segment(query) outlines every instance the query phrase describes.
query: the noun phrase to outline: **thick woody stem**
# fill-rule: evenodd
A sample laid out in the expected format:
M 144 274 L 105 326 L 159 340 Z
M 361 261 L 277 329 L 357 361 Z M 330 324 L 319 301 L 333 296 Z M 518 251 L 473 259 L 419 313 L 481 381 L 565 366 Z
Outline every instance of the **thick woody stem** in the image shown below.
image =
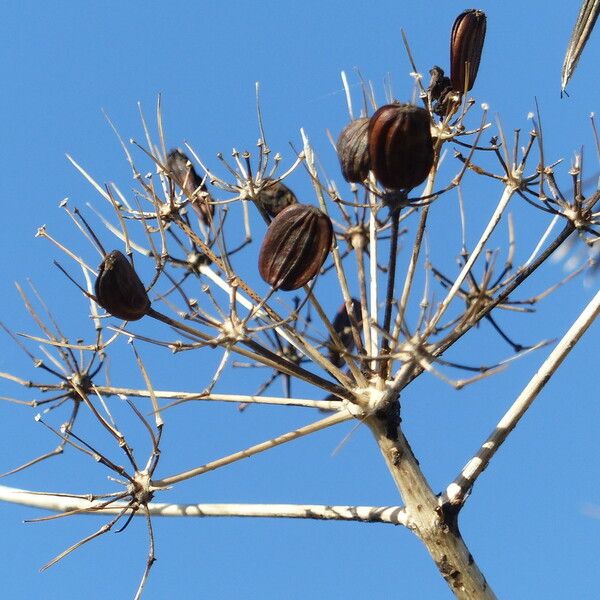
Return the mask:
M 465 544 L 458 529 L 458 513 L 445 510 L 431 489 L 421 470 L 409 444 L 400 429 L 399 408 L 396 402 L 394 409 L 386 409 L 385 414 L 377 413 L 367 420 L 405 504 L 407 526 L 416 534 L 426 547 L 441 574 L 456 597 L 462 600 L 490 600 L 496 598 Z

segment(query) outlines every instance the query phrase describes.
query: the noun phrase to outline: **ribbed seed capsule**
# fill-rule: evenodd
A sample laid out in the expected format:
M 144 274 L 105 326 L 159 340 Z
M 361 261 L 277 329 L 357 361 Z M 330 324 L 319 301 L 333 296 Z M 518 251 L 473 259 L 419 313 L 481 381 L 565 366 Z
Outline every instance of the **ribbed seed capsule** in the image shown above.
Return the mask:
M 313 278 L 322 266 L 331 247 L 333 236 L 333 228 L 329 217 L 316 207 L 299 204 L 294 204 L 281 211 L 273 220 L 269 226 L 262 244 L 259 256 L 259 271 L 262 278 L 275 289 L 281 289 L 287 291 L 300 288 Z
M 452 28 L 450 54 L 451 72 L 451 81 L 454 89 L 461 93 L 472 89 L 478 72 L 486 31 L 486 16 L 484 12 L 476 9 L 469 9 L 460 14 L 456 19 Z
M 131 264 L 119 250 L 114 250 L 105 257 L 99 268 L 99 273 L 95 283 L 95 294 L 98 304 L 114 317 L 130 321 L 139 320 L 145 315 L 150 307 L 150 301 L 144 286 Z
M 338 335 L 343 349 L 350 352 L 354 349 L 354 338 L 351 326 L 351 322 L 345 304 L 342 305 L 336 314 L 332 323 L 333 328 Z M 333 340 L 329 338 L 329 359 L 335 366 L 340 367 L 343 365 L 343 361 L 340 349 L 333 344 Z M 357 324 L 361 324 L 361 305 L 359 300 L 351 298 L 353 318 Z
M 390 190 L 410 189 L 420 184 L 426 179 L 433 164 L 434 154 L 430 126 L 430 115 L 426 109 L 412 105 L 396 103 L 382 106 L 372 116 L 369 122 L 368 142 L 371 169 L 381 184 Z
M 206 186 L 196 172 L 190 160 L 183 152 L 178 149 L 174 149 L 169 152 L 167 156 L 167 167 L 169 171 L 169 175 L 183 191 L 187 197 L 193 200 L 193 204 L 196 209 L 199 216 L 206 225 L 210 225 L 214 212 L 214 205 L 210 204 L 210 195 L 208 194 Z
M 365 117 L 354 120 L 342 130 L 337 142 L 337 151 L 340 162 L 342 173 L 347 182 L 362 183 L 367 177 L 370 169 L 370 165 L 368 143 L 368 130 L 369 118 Z
M 263 188 L 257 196 L 257 200 L 270 216 L 274 217 L 282 211 L 286 207 L 297 203 L 297 199 L 294 193 L 285 185 L 280 181 L 273 181 L 267 178 Z

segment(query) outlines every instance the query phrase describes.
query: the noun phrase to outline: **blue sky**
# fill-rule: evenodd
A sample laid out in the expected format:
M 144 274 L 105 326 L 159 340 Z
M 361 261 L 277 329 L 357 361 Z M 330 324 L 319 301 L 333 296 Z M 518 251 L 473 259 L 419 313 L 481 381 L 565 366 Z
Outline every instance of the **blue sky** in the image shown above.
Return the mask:
M 169 7 L 165 2 L 12 3 L 4 9 L 1 24 L 4 92 L 0 98 L 4 140 L 0 192 L 5 223 L 0 260 L 1 320 L 17 332 L 34 330 L 12 283 L 31 277 L 68 331 L 91 335 L 82 298 L 52 265 L 52 258 L 69 261 L 34 233 L 40 224 L 65 242 L 77 236 L 57 204 L 67 196 L 74 207 L 98 201 L 97 194 L 64 157 L 68 152 L 101 182 L 115 181 L 125 190 L 132 188 L 129 167 L 100 109 L 106 110 L 125 138 L 143 139 L 136 104 L 140 101 L 152 121 L 157 95 L 162 94 L 165 125 L 170 147 L 188 140 L 214 163 L 215 153 L 253 147 L 257 138 L 253 85 L 260 80 L 262 106 L 269 142 L 290 164 L 301 126 L 309 133 L 328 172 L 338 167 L 326 137 L 326 128 L 336 136 L 348 119 L 339 74 L 343 68 L 356 85 L 355 68 L 373 82 L 379 102 L 384 102 L 383 81 L 389 74 L 396 97 L 408 101 L 414 91 L 399 29 L 407 32 L 417 64 L 424 73 L 435 63 L 447 68 L 449 31 L 456 15 L 468 6 L 454 2 L 309 2 L 207 3 Z M 598 537 L 600 522 L 585 515 L 585 506 L 600 504 L 598 423 L 600 414 L 595 373 L 600 334 L 596 324 L 575 349 L 476 486 L 460 521 L 466 541 L 499 598 L 596 598 L 600 595 Z M 422 546 L 404 530 L 382 525 L 284 521 L 207 519 L 194 521 L 156 519 L 157 557 L 145 598 L 277 599 L 282 598 L 446 598 L 450 595 Z M 598 35 L 593 35 L 565 98 L 560 98 L 560 68 L 577 9 L 537 0 L 526 3 L 479 2 L 488 15 L 488 35 L 474 94 L 507 129 L 529 130 L 528 114 L 539 100 L 548 156 L 567 160 L 583 145 L 587 175 L 597 177 L 598 165 L 588 115 L 598 109 Z M 352 426 L 341 426 L 190 482 L 158 499 L 191 502 L 291 502 L 388 505 L 400 501 L 368 430 L 358 429 L 339 453 L 331 453 Z M 33 509 L 3 504 L 0 514 L 3 533 L 2 581 L 5 597 L 57 599 L 131 597 L 145 563 L 147 541 L 143 521 L 136 521 L 124 532 L 94 541 L 45 573 L 37 573 L 41 564 L 103 523 L 92 516 L 24 526 L 21 520 L 42 515 Z M 452 479 L 509 406 L 548 352 L 543 349 L 491 381 L 456 392 L 435 378 L 422 379 L 403 396 L 403 423 L 422 465 L 437 491 Z M 305 409 L 254 408 L 241 414 L 232 406 L 192 405 L 169 412 L 161 474 L 204 462 L 319 418 Z M 507 322 L 515 335 L 528 341 L 560 337 L 596 291 L 599 279 L 577 279 L 548 299 L 533 318 Z M 73 451 L 2 482 L 19 487 L 80 492 L 111 490 L 103 469 Z M 1 472 L 53 447 L 57 440 L 32 419 L 35 412 L 5 403 L 0 404 Z M 204 354 L 167 360 L 157 350 L 142 345 L 140 349 L 159 385 L 195 390 L 205 385 L 197 380 L 212 359 Z M 34 378 L 39 375 L 7 336 L 0 337 L 0 370 Z M 522 254 L 543 228 L 544 216 L 520 204 L 515 209 Z M 481 220 L 492 211 L 500 188 L 479 189 L 473 177 L 465 183 L 464 197 L 481 205 Z M 565 275 L 565 259 L 545 265 L 538 282 L 522 293 L 533 295 Z M 492 339 L 480 352 L 509 354 L 483 325 L 471 340 Z M 140 383 L 132 362 L 112 365 L 114 378 Z M 298 171 L 289 179 L 296 192 L 314 202 L 306 176 Z M 26 391 L 0 379 L 0 394 L 30 399 Z M 443 221 L 432 244 L 444 260 Z M 446 267 L 453 264 L 456 246 L 448 244 Z M 457 356 L 472 357 L 468 339 Z M 470 235 L 475 238 L 479 218 L 476 211 Z M 230 379 L 224 386 L 234 389 L 240 379 Z M 257 376 L 244 373 L 253 389 Z M 454 202 L 447 215 L 457 218 Z

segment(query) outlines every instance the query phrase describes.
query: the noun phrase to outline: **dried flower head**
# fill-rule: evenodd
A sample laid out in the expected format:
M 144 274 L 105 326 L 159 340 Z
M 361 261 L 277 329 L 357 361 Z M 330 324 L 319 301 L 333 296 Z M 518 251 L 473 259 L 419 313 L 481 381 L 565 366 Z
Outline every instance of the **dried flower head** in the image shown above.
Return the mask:
M 150 300 L 143 284 L 131 264 L 119 250 L 114 250 L 105 257 L 99 268 L 99 273 L 95 283 L 95 293 L 98 304 L 114 317 L 130 321 L 138 320 L 147 314 L 150 307 Z
M 369 122 L 368 133 L 368 141 L 371 169 L 381 184 L 387 188 L 393 190 L 413 188 L 424 181 L 433 165 L 434 153 L 430 127 L 430 115 L 425 109 L 414 105 L 397 103 L 382 106 L 374 113 Z
M 299 204 L 294 204 L 286 208 L 277 215 L 268 228 L 259 253 L 259 271 L 262 278 L 275 289 L 294 290 L 303 286 L 317 274 L 330 250 L 333 237 L 333 228 L 329 217 L 316 207 Z
M 453 88 L 459 92 L 471 91 L 477 75 L 486 32 L 486 16 L 484 12 L 476 9 L 469 9 L 460 14 L 456 19 L 453 26 L 451 37 L 450 57 L 451 69 L 451 80 Z
M 367 178 L 370 168 L 369 152 L 368 145 L 368 130 L 369 118 L 365 117 L 354 120 L 342 130 L 337 142 L 337 150 L 343 175 L 347 182 L 359 183 L 363 181 Z

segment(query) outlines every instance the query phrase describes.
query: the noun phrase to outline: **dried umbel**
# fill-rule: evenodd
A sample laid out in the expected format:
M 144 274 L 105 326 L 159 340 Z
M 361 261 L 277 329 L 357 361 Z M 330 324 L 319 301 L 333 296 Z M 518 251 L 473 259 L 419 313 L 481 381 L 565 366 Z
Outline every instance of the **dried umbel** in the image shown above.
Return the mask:
M 368 132 L 369 118 L 365 117 L 354 120 L 344 128 L 339 137 L 337 143 L 337 151 L 343 175 L 347 182 L 362 183 L 367 177 L 370 169 L 370 165 L 368 143 Z
M 266 178 L 263 189 L 259 192 L 256 199 L 265 210 L 270 217 L 274 217 L 282 211 L 286 207 L 297 203 L 297 199 L 294 193 L 284 184 L 280 181 L 275 181 Z
M 299 204 L 295 204 L 286 208 L 277 215 L 268 227 L 259 255 L 259 271 L 262 278 L 274 288 L 288 291 L 300 288 L 313 278 L 322 266 L 331 247 L 333 236 L 333 228 L 329 217 L 316 207 Z
M 114 317 L 130 321 L 138 320 L 147 314 L 150 307 L 150 300 L 143 284 L 131 264 L 119 250 L 113 250 L 104 259 L 99 268 L 99 273 L 95 283 L 95 294 L 98 304 Z
M 379 182 L 385 187 L 392 190 L 409 189 L 418 185 L 426 179 L 433 164 L 434 156 L 433 142 L 430 127 L 430 115 L 426 109 L 409 104 L 396 104 L 383 105 L 374 113 L 369 122 L 368 133 L 368 143 L 371 168 Z
M 200 217 L 205 224 L 210 225 L 214 212 L 214 205 L 210 204 L 210 196 L 207 191 L 206 186 L 196 172 L 189 158 L 180 149 L 174 149 L 169 152 L 167 156 L 167 162 L 168 174 L 183 191 L 187 197 L 191 199 Z
M 477 75 L 486 32 L 486 16 L 484 12 L 476 9 L 469 9 L 460 14 L 454 22 L 451 37 L 450 57 L 451 65 L 451 80 L 453 88 L 461 93 L 472 89 Z
M 340 340 L 342 348 L 350 353 L 354 348 L 354 338 L 351 326 L 351 321 L 344 303 L 335 315 L 332 325 Z M 335 346 L 331 337 L 329 343 L 329 359 L 335 366 L 340 367 L 344 364 L 339 348 Z M 361 305 L 359 300 L 352 298 L 352 310 L 354 321 L 359 325 L 361 321 Z

